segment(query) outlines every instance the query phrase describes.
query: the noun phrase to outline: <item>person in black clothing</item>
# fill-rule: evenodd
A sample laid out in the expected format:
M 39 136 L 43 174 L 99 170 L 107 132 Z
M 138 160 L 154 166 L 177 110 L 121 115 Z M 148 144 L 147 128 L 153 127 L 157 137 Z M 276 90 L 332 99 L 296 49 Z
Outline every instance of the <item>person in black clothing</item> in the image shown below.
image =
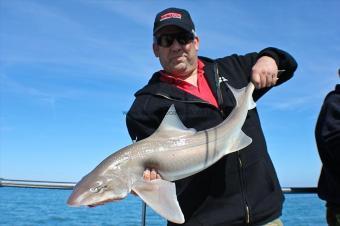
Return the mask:
M 237 89 L 247 86 L 248 82 L 253 82 L 257 89 L 253 92 L 253 99 L 256 101 L 269 90 L 271 86 L 276 86 L 290 79 L 297 67 L 297 63 L 288 53 L 273 47 L 244 55 L 233 55 L 216 59 L 198 56 L 199 39 L 195 32 L 195 27 L 189 14 L 186 10 L 175 8 L 168 8 L 157 14 L 155 19 L 153 32 L 154 38 L 153 49 L 155 56 L 159 58 L 163 70 L 154 73 L 148 84 L 143 88 L 135 93 L 135 100 L 126 117 L 127 128 L 132 139 L 139 141 L 151 135 L 158 127 L 170 106 L 174 104 L 178 115 L 185 126 L 189 128 L 194 128 L 198 131 L 214 127 L 223 121 L 230 113 L 235 105 L 235 100 L 226 83 Z M 186 220 L 185 225 L 190 226 L 261 225 L 272 223 L 271 225 L 283 225 L 279 219 L 284 199 L 278 179 L 271 160 L 268 153 L 257 110 L 250 110 L 242 129 L 253 141 L 249 146 L 237 152 L 227 155 L 206 170 L 175 182 L 178 200 Z M 162 177 L 157 173 L 157 169 L 145 169 L 144 178 L 149 180 Z M 169 221 L 167 225 L 175 225 Z
M 318 118 L 315 130 L 315 136 L 318 150 L 322 163 L 322 169 L 318 184 L 318 196 L 322 199 L 326 201 L 326 208 L 327 206 L 326 215 L 327 221 L 330 226 L 340 226 L 340 84 L 336 84 L 335 90 L 332 91 L 326 96 Z M 340 68 L 338 73 L 340 77 Z

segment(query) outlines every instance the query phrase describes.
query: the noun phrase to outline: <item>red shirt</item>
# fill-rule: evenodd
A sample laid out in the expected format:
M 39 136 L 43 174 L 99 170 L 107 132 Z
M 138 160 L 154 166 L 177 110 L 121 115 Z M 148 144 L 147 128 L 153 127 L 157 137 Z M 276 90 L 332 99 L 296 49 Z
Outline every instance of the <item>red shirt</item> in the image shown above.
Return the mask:
M 213 94 L 205 77 L 204 68 L 204 63 L 200 60 L 198 58 L 197 79 L 197 86 L 195 86 L 181 79 L 166 73 L 164 70 L 160 71 L 161 75 L 160 80 L 167 83 L 175 85 L 176 87 L 201 99 L 213 105 L 217 108 L 218 108 L 218 104 Z

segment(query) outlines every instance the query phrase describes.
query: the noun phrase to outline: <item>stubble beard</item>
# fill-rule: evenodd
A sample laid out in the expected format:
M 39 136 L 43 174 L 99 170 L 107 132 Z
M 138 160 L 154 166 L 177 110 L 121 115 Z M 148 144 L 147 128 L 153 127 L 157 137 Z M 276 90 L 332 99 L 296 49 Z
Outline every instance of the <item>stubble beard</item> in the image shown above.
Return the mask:
M 183 56 L 182 55 L 178 61 L 177 59 L 179 58 L 174 59 L 170 62 L 171 66 L 171 73 L 177 76 L 177 77 L 184 78 L 190 76 L 191 72 L 194 70 L 194 66 L 193 63 L 189 61 L 187 57 Z

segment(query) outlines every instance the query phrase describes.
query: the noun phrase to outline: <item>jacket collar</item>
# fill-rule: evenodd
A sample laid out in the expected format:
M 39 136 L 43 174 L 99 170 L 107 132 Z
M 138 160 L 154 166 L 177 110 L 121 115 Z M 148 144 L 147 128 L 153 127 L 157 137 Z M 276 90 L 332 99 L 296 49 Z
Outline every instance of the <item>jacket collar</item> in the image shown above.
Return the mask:
M 155 72 L 149 81 L 148 84 L 134 94 L 136 97 L 140 95 L 150 94 L 153 95 L 163 95 L 175 100 L 188 101 L 197 101 L 204 102 L 199 98 L 184 91 L 179 89 L 173 85 L 160 81 L 161 74 L 159 72 Z M 214 61 L 211 59 L 204 57 L 199 57 L 205 65 L 204 69 L 206 77 L 208 83 L 216 99 L 217 99 L 216 88 L 217 90 L 217 85 L 215 80 L 215 76 Z

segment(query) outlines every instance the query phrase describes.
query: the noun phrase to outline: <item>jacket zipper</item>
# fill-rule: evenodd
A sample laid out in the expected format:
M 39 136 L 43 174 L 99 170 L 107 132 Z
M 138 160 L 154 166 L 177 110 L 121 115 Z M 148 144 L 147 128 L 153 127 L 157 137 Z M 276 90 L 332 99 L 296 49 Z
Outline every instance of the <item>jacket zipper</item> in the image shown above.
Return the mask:
M 244 184 L 245 180 L 243 176 L 243 165 L 239 152 L 237 152 L 238 154 L 239 167 L 240 171 L 241 189 L 243 199 L 245 207 L 245 220 L 246 224 L 250 224 L 250 211 L 246 196 L 245 192 L 244 191 Z M 220 88 L 220 80 L 219 82 L 220 77 L 217 63 L 215 63 L 214 66 L 215 79 L 217 90 L 217 94 L 219 102 L 222 115 L 225 117 L 225 112 L 224 114 L 222 106 L 223 102 L 223 97 Z
M 243 169 L 243 165 L 239 152 L 236 153 L 238 153 L 238 157 L 240 172 L 241 186 L 241 190 L 245 207 L 245 220 L 246 224 L 250 224 L 250 212 L 248 203 L 246 197 L 246 195 L 243 188 L 244 188 L 244 184 Z

